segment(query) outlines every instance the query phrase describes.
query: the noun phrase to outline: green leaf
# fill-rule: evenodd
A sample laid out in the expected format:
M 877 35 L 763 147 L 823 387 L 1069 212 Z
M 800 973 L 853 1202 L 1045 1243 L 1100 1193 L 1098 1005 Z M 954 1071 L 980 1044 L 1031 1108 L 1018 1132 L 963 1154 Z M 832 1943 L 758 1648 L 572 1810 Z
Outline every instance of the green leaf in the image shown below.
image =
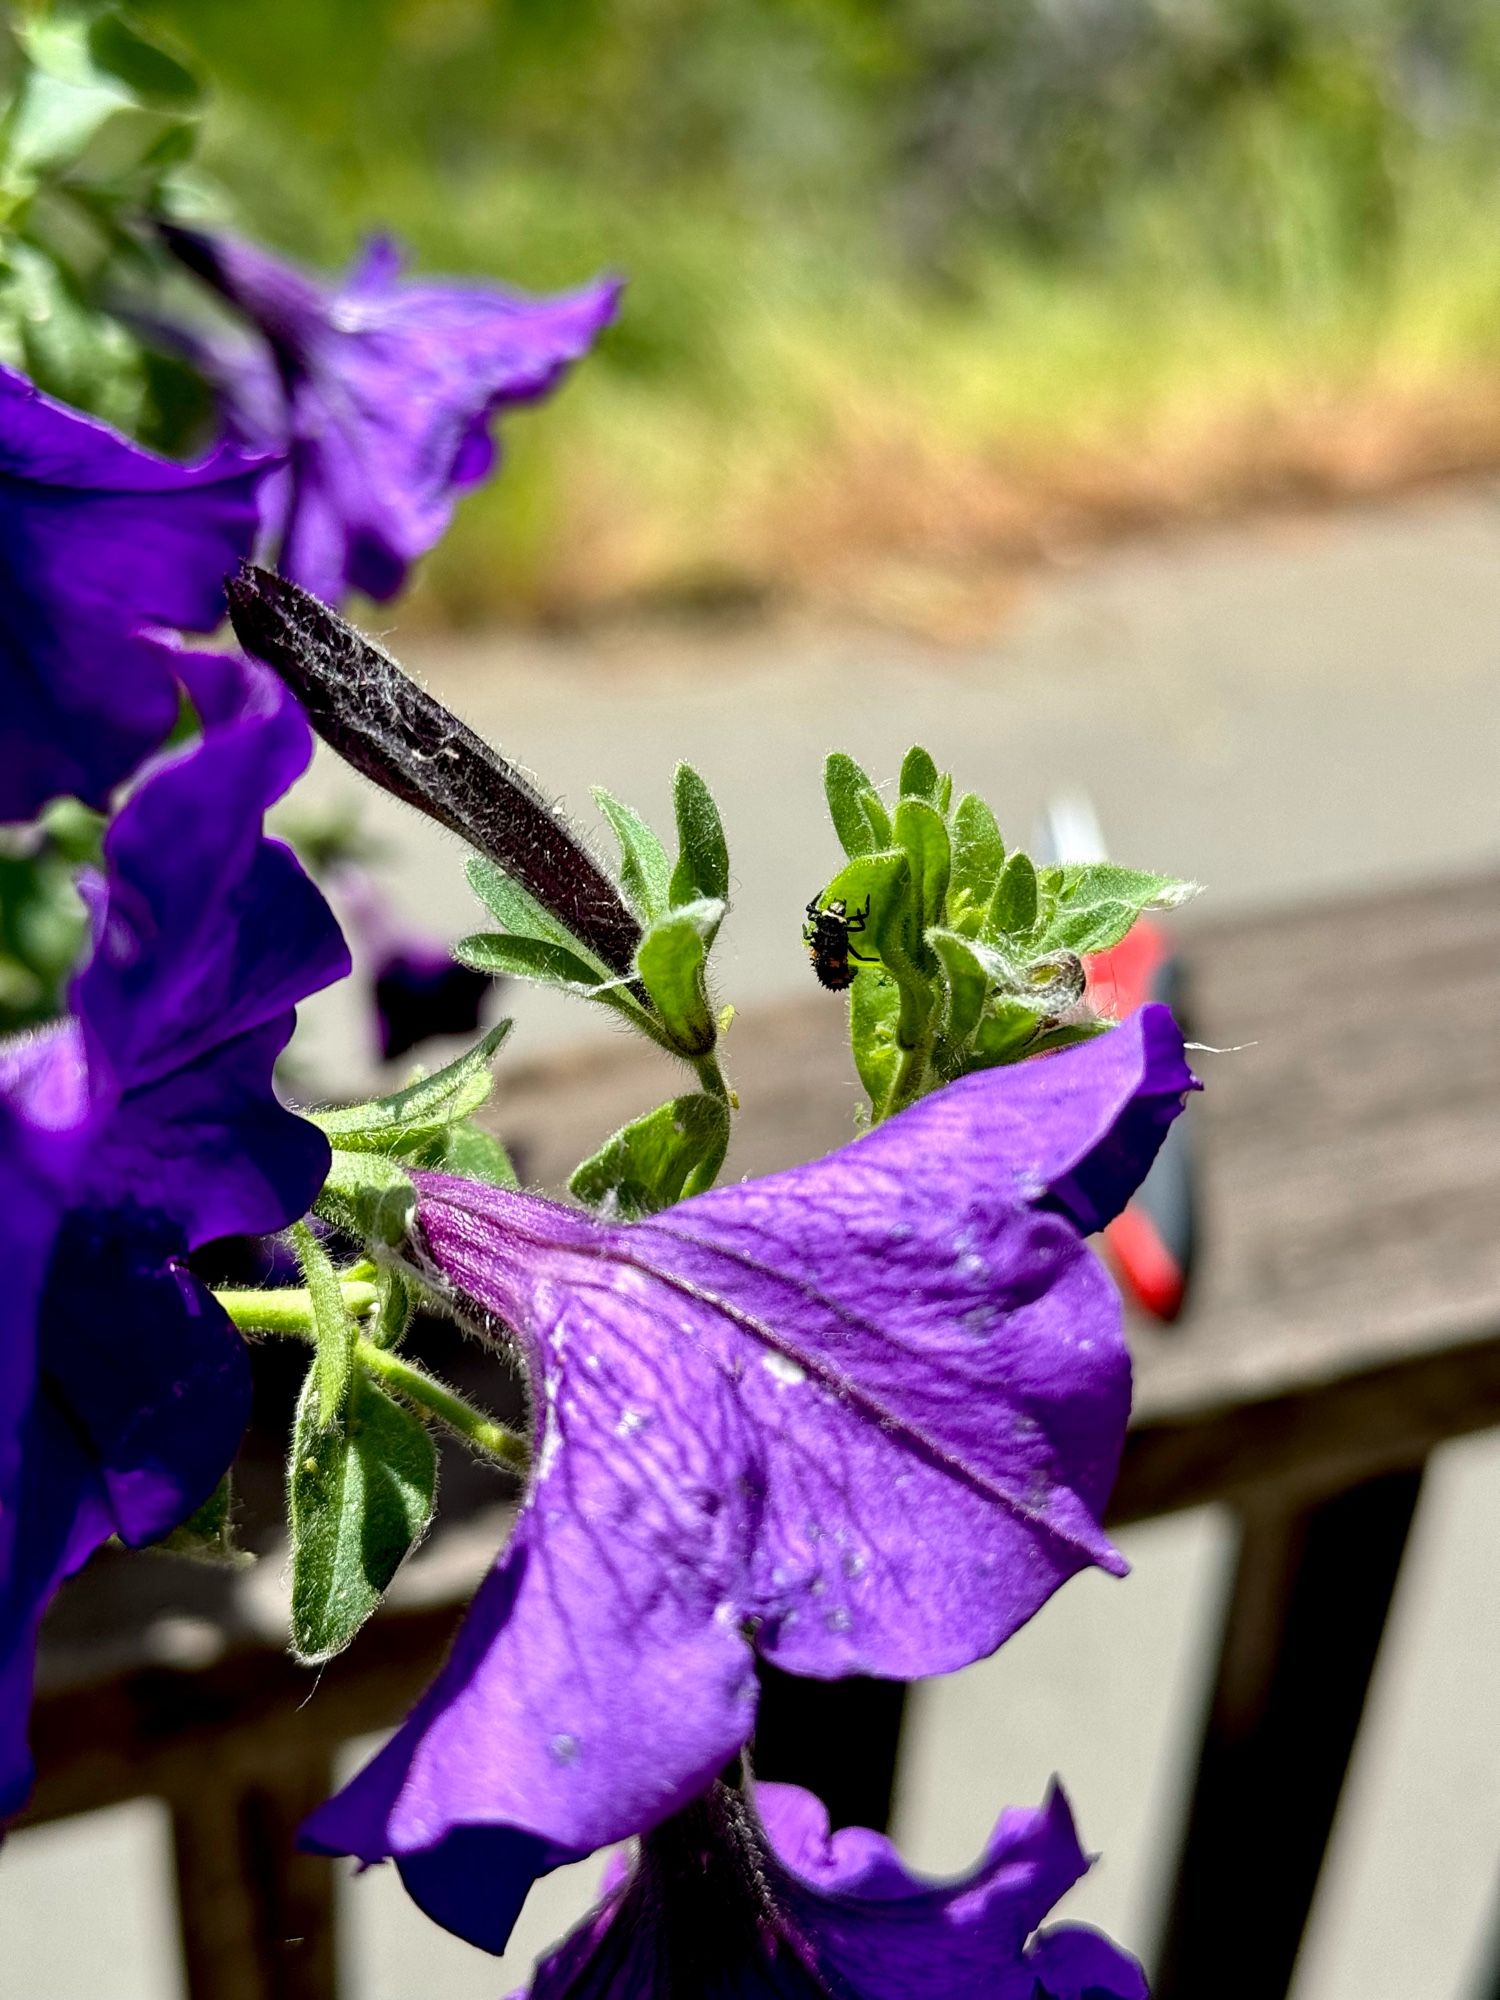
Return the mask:
M 1082 955 L 1104 951 L 1121 941 L 1144 910 L 1176 908 L 1197 892 L 1194 884 L 1167 876 L 1126 869 L 1107 862 L 1063 865 L 1046 871 L 1055 899 L 1041 942 L 1046 947 L 1067 949 Z
M 233 1491 L 231 1474 L 226 1472 L 210 1496 L 183 1522 L 159 1540 L 148 1545 L 150 1549 L 212 1564 L 243 1568 L 254 1562 L 253 1554 L 236 1546 L 232 1522 Z
M 654 1214 L 711 1186 L 723 1162 L 729 1138 L 729 1114 L 724 1102 L 701 1092 L 677 1097 L 622 1128 L 575 1171 L 568 1185 L 575 1198 L 627 1220 Z
M 1027 1053 L 1045 1053 L 1093 1039 L 1111 1030 L 1116 1024 L 1104 1018 L 1090 1018 L 1061 1024 L 1043 1031 Z
M 436 1484 L 436 1453 L 420 1420 L 359 1372 L 353 1379 L 343 1420 L 326 1423 L 319 1402 L 318 1371 L 314 1367 L 305 1380 L 295 1420 L 288 1479 L 289 1520 L 291 1539 L 291 1644 L 296 1657 L 313 1665 L 341 1652 L 376 1607 L 399 1566 L 431 1520 Z
M 378 1347 L 389 1351 L 398 1347 L 405 1336 L 415 1309 L 416 1292 L 401 1274 L 388 1266 L 382 1266 L 375 1270 L 374 1281 L 378 1296 L 378 1305 L 365 1330 L 367 1339 Z
M 325 1422 L 336 1422 L 342 1413 L 354 1362 L 358 1327 L 344 1300 L 338 1275 L 321 1241 L 307 1225 L 300 1222 L 292 1226 L 291 1238 L 309 1298 L 315 1344 L 314 1366 L 318 1383 L 318 1403 Z
M 114 11 L 107 11 L 91 22 L 88 31 L 88 47 L 94 66 L 122 81 L 137 98 L 186 110 L 199 106 L 203 95 L 199 81 L 183 63 L 120 19 Z
M 864 793 L 873 793 L 871 781 L 859 765 L 845 753 L 835 751 L 827 757 L 824 770 L 824 787 L 830 816 L 837 836 L 847 856 L 852 859 L 889 843 L 889 826 L 880 838 L 863 802 Z
M 940 780 L 936 765 L 930 754 L 923 747 L 914 745 L 908 750 L 901 767 L 899 785 L 900 799 L 915 798 L 936 804 L 938 797 Z
M 671 904 L 675 909 L 697 901 L 727 901 L 729 889 L 729 862 L 727 844 L 718 809 L 704 780 L 687 764 L 679 763 L 674 776 L 674 804 L 680 855 L 670 883 Z
M 884 973 L 872 969 L 861 973 L 850 990 L 850 1045 L 860 1081 L 874 1108 L 888 1102 L 902 1055 L 896 1038 L 902 998 L 894 980 Z
M 896 808 L 894 823 L 895 839 L 908 858 L 913 904 L 912 917 L 919 937 L 923 937 L 932 926 L 942 924 L 951 866 L 951 845 L 946 822 L 935 806 L 915 797 L 903 797 Z
M 692 1059 L 701 1058 L 713 1049 L 716 1039 L 716 1022 L 707 997 L 705 979 L 706 958 L 725 912 L 725 904 L 719 899 L 701 899 L 678 907 L 649 927 L 637 952 L 637 969 L 673 1048 Z
M 1040 1031 L 1040 1022 L 1034 1010 L 1019 1000 L 1002 998 L 989 1002 L 974 1039 L 971 1055 L 965 1061 L 965 1069 L 992 1067 L 1019 1060 L 1031 1053 L 1037 1044 Z
M 917 961 L 921 935 L 915 929 L 910 863 L 905 850 L 898 848 L 856 858 L 829 883 L 820 901 L 824 906 L 841 899 L 851 913 L 861 910 L 868 898 L 870 908 L 865 931 L 855 934 L 855 947 L 880 961 L 896 983 L 902 1002 L 899 1032 L 906 1045 L 912 1045 L 935 1005 L 934 980 Z M 872 976 L 868 969 L 859 969 L 850 992 L 855 992 Z
M 666 912 L 671 903 L 671 871 L 666 852 L 655 832 L 632 809 L 597 785 L 592 792 L 593 799 L 610 822 L 621 846 L 621 885 L 640 918 L 647 923 Z
M 988 805 L 974 793 L 967 793 L 959 800 L 952 819 L 952 864 L 947 901 L 948 924 L 965 935 L 977 934 L 1005 864 L 1006 852 L 995 817 Z
M 1027 854 L 1017 851 L 1009 856 L 1003 867 L 986 915 L 981 934 L 990 942 L 1030 935 L 1036 924 L 1038 905 L 1038 885 L 1035 867 Z
M 416 1204 L 415 1190 L 407 1174 L 395 1162 L 379 1154 L 345 1151 L 335 1146 L 327 1179 L 315 1205 L 318 1214 L 371 1246 L 397 1247 L 408 1238 Z
M 472 856 L 466 864 L 466 877 L 473 892 L 486 906 L 505 930 L 519 937 L 536 939 L 559 946 L 581 957 L 593 960 L 587 947 L 570 932 L 566 926 L 491 860 L 481 856 Z
M 860 793 L 859 802 L 866 815 L 875 834 L 877 848 L 884 850 L 891 846 L 893 838 L 891 816 L 879 794 L 872 786 Z
M 377 1152 L 396 1157 L 413 1158 L 450 1127 L 461 1124 L 488 1100 L 493 1088 L 492 1063 L 512 1024 L 508 1020 L 499 1022 L 471 1050 L 432 1075 L 417 1080 L 394 1093 L 354 1106 L 306 1114 L 343 1150 Z
M 951 1053 L 956 1054 L 970 1039 L 979 1025 L 990 984 L 990 975 L 980 948 L 959 934 L 934 927 L 927 934 L 941 964 L 947 989 L 947 1000 L 941 1033 Z
M 605 983 L 605 975 L 567 947 L 528 935 L 505 933 L 474 933 L 462 939 L 454 947 L 454 956 L 462 963 L 479 970 L 555 985 L 586 993 Z
M 431 1163 L 450 1173 L 501 1187 L 517 1188 L 520 1184 L 507 1150 L 498 1138 L 469 1122 L 448 1127 L 439 1157 Z

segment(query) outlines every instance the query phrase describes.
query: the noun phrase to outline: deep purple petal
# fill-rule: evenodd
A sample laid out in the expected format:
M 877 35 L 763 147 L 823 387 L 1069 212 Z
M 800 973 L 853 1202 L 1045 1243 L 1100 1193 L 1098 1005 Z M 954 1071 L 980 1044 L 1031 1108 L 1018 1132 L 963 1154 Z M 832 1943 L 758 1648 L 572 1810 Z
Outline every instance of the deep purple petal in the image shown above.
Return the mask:
M 1062 1925 L 1042 1933 L 1028 1955 L 1028 1965 L 1036 1980 L 1035 1995 L 1040 2000 L 1148 2000 L 1148 1984 L 1141 1965 L 1102 1934 L 1082 1925 Z
M 211 630 L 223 616 L 222 577 L 254 546 L 258 486 L 272 465 L 225 447 L 199 465 L 183 466 L 156 458 L 113 431 L 41 396 L 23 377 L 0 367 L 0 819 L 29 818 L 54 796 L 69 792 L 102 809 L 115 785 L 166 736 L 177 716 L 177 695 L 170 668 L 142 628 L 151 625 Z
M 178 255 L 259 326 L 275 352 L 288 400 L 286 431 L 294 471 L 280 566 L 284 574 L 334 604 L 353 587 L 383 599 L 400 590 L 411 562 L 432 547 L 450 523 L 456 492 L 488 473 L 495 457 L 488 424 L 500 409 L 548 394 L 616 312 L 620 286 L 611 279 L 553 299 L 533 299 L 491 287 L 406 282 L 393 244 L 378 238 L 341 286 L 327 290 L 250 244 L 174 229 L 167 235 Z
M 727 1398 L 662 1436 L 655 1476 L 662 1482 L 657 1506 L 609 1474 L 608 1463 L 582 1449 L 553 1460 L 500 1561 L 482 1584 L 441 1674 L 401 1730 L 350 1787 L 315 1813 L 306 1828 L 313 1845 L 373 1861 L 393 1854 L 405 1864 L 463 1828 L 469 1855 L 485 1853 L 477 1830 L 490 1829 L 493 1866 L 507 1867 L 519 1831 L 552 1853 L 545 1866 L 582 1855 L 668 1815 L 703 1789 L 748 1734 L 755 1706 L 754 1664 L 722 1589 L 744 1530 L 742 1497 L 722 1488 L 725 1445 L 718 1426 L 736 1422 Z M 490 1950 L 504 1948 L 488 1897 L 466 1904 L 456 1893 L 439 1920 Z M 577 1314 L 558 1329 L 563 1340 L 609 1340 Z M 702 1551 L 684 1562 L 684 1542 Z
M 236 1451 L 249 1416 L 250 1376 L 244 1342 L 210 1292 L 171 1260 L 177 1233 L 166 1218 L 117 1210 L 99 1215 L 76 1209 L 63 1225 L 42 1305 L 41 1360 L 47 1391 L 82 1437 L 110 1509 L 112 1530 L 134 1545 L 155 1540 L 208 1499 Z
M 858 1828 L 818 1839 L 806 1797 L 789 1788 L 761 1787 L 756 1802 L 774 1851 L 791 1878 L 780 1890 L 794 1925 L 810 1940 L 818 1964 L 834 1989 L 868 2000 L 1020 2000 L 1034 2000 L 1041 1964 L 1026 1942 L 1062 1894 L 1088 1869 L 1066 1800 L 1056 1786 L 1037 1810 L 1011 1809 L 1003 1815 L 976 1870 L 957 1881 L 936 1883 L 911 1875 L 886 1837 Z M 1135 2000 L 1145 1991 L 1135 1962 L 1098 1939 L 1110 1956 L 1093 1962 L 1116 1981 L 1100 1987 L 1100 1995 Z M 1062 1989 L 1057 2000 L 1080 2000 L 1076 1989 Z
M 1068 1926 L 1031 1938 L 1039 1923 L 1086 1868 L 1066 1802 L 1056 1787 L 1040 1810 L 1005 1813 L 979 1866 L 961 1879 L 937 1883 L 911 1875 L 888 1838 L 861 1828 L 831 1835 L 819 1801 L 796 1788 L 767 1786 L 753 1794 L 758 1817 L 718 1788 L 675 1822 L 644 1838 L 632 1877 L 607 1891 L 598 1908 L 537 1969 L 530 2000 L 644 2000 L 658 1992 L 690 1992 L 704 2000 L 813 2000 L 1082 2000 L 1146 2000 L 1140 1966 L 1095 1933 Z
M 122 1200 L 174 1217 L 188 1248 L 229 1233 L 255 1233 L 283 1226 L 310 1203 L 327 1169 L 328 1147 L 316 1129 L 279 1106 L 271 1089 L 271 1071 L 292 1030 L 294 1002 L 347 972 L 349 957 L 328 907 L 289 849 L 261 833 L 264 812 L 304 767 L 311 750 L 306 723 L 273 675 L 235 656 L 176 654 L 173 668 L 193 695 L 206 727 L 202 739 L 152 772 L 117 815 L 106 838 L 107 896 L 94 955 L 72 989 L 94 1099 L 113 1106 L 94 1147 L 88 1185 L 98 1205 Z
M 98 1477 L 81 1440 L 52 1398 L 42 1393 L 16 1435 L 24 1453 L 21 1479 L 8 1495 L 13 1544 L 0 1575 L 0 1822 L 23 1804 L 34 1776 L 26 1738 L 34 1680 L 37 1637 L 43 1614 L 57 1588 L 114 1530 Z
M 1017 1180 L 1020 1120 L 1007 1109 L 1017 1070 L 974 1078 L 944 1128 L 945 1152 L 929 1172 L 922 1106 L 812 1166 L 696 1198 L 648 1222 L 611 1227 L 547 1201 L 444 1176 L 418 1174 L 420 1228 L 434 1268 L 472 1319 L 503 1323 L 520 1340 L 535 1394 L 534 1478 L 513 1539 L 481 1591 L 445 1671 L 369 1772 L 312 1822 L 319 1843 L 369 1859 L 430 1849 L 460 1826 L 520 1830 L 577 1853 L 656 1823 L 701 1787 L 747 1733 L 754 1702 L 747 1643 L 797 1671 L 828 1676 L 862 1671 L 904 1678 L 949 1670 L 993 1650 L 1086 1562 L 1123 1567 L 1099 1526 L 1129 1416 L 1129 1367 L 1114 1290 L 1063 1215 L 1037 1210 L 1050 1186 Z M 1045 1115 L 1063 1104 L 1078 1131 L 1134 1147 L 1138 1181 L 1161 1135 L 1121 1103 L 1121 1075 L 1154 1092 L 1154 1070 L 1101 1062 L 1088 1046 L 1052 1058 Z M 1051 1154 L 1073 1175 L 1083 1154 L 1076 1139 Z M 1141 1025 L 1113 1031 L 1138 1049 Z
M 0 1095 L 0 1247 L 3 1251 L 4 1281 L 0 1288 L 0 1818 L 17 1809 L 30 1786 L 32 1769 L 26 1743 L 37 1628 L 47 1599 L 78 1553 L 76 1544 L 90 1471 L 76 1439 L 58 1421 L 43 1392 L 39 1347 L 40 1304 L 61 1220 L 75 1149 L 71 1138 L 36 1128 Z M 108 1533 L 107 1517 L 96 1506 L 91 1524 Z

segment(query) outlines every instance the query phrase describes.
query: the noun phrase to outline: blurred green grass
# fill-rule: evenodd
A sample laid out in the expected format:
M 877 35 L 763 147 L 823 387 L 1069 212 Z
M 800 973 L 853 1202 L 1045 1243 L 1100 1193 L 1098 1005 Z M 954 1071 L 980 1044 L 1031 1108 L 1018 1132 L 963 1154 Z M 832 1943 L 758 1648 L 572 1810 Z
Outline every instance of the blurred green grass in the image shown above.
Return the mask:
M 912 571 L 961 577 L 1128 524 L 1232 507 L 1263 496 L 1358 492 L 1500 457 L 1500 17 L 1469 0 L 1013 0 L 715 0 L 261 0 L 155 0 L 140 13 L 174 32 L 218 86 L 206 151 L 250 229 L 315 262 L 346 257 L 364 227 L 389 225 L 425 265 L 543 289 L 616 267 L 631 278 L 624 316 L 554 404 L 509 423 L 507 474 L 467 504 L 419 585 L 422 609 L 450 619 L 577 613 L 644 599 L 725 603 L 776 592 L 898 608 Z

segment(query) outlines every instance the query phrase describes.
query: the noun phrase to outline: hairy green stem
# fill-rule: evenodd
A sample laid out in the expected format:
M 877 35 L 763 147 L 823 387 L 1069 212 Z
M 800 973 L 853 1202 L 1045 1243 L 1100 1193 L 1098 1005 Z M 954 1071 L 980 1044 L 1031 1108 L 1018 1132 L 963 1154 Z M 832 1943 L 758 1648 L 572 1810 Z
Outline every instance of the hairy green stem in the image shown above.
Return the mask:
M 529 1464 L 529 1452 L 525 1440 L 481 1412 L 457 1394 L 397 1354 L 378 1347 L 361 1337 L 356 1350 L 358 1363 L 402 1397 L 420 1407 L 481 1452 L 520 1472 Z
M 716 1098 L 732 1109 L 737 1108 L 738 1100 L 728 1083 L 718 1059 L 716 1050 L 697 1060 L 694 1066 L 700 1082 L 707 1094 Z
M 524 1471 L 529 1463 L 528 1443 L 411 1362 L 381 1347 L 361 1332 L 353 1345 L 355 1364 L 488 1457 L 516 1471 Z M 314 1345 L 316 1340 L 312 1301 L 306 1289 L 286 1288 L 267 1291 L 230 1289 L 213 1294 L 240 1331 L 250 1335 L 295 1338 Z M 377 1287 L 365 1281 L 344 1279 L 340 1287 L 346 1308 L 359 1320 L 367 1319 L 378 1307 Z
M 310 1341 L 314 1338 L 312 1302 L 308 1290 L 300 1288 L 280 1288 L 272 1290 L 222 1290 L 213 1295 L 240 1331 L 254 1335 L 295 1337 Z M 340 1287 L 346 1308 L 357 1320 L 366 1318 L 379 1304 L 375 1285 L 364 1280 L 344 1278 Z

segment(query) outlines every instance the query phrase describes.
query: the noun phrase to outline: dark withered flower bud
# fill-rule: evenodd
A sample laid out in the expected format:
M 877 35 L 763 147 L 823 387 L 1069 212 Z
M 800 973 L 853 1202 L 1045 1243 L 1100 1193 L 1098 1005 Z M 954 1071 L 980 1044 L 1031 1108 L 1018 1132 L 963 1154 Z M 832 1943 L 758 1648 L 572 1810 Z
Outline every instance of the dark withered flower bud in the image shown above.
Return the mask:
M 579 839 L 520 772 L 407 675 L 389 654 L 313 595 L 263 567 L 248 563 L 226 581 L 232 624 L 244 648 L 268 664 L 297 695 L 318 735 L 350 765 L 388 792 L 423 812 L 499 865 L 615 974 L 630 973 L 641 930 L 621 894 Z

